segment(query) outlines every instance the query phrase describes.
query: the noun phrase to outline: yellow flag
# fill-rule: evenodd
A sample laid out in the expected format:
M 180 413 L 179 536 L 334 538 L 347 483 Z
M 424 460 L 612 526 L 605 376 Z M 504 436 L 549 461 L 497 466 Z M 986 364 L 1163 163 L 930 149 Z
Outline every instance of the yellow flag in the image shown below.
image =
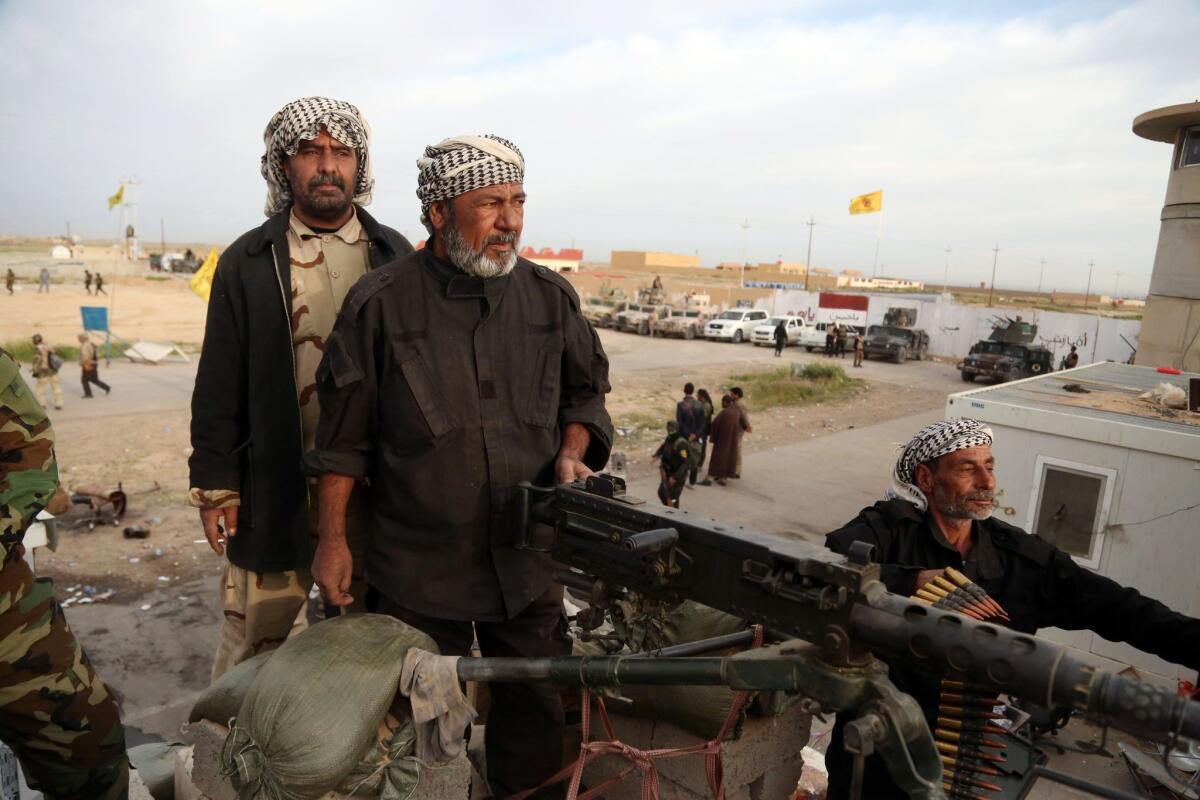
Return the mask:
M 200 297 L 207 302 L 210 296 L 213 280 L 215 275 L 218 258 L 217 248 L 213 247 L 210 252 L 189 282 L 189 287 Z
M 108 198 L 108 206 L 109 210 L 122 203 L 123 201 L 125 184 L 123 182 L 116 193 Z
M 853 199 L 849 207 L 849 213 L 852 215 L 856 214 L 880 212 L 882 209 L 882 190 L 858 196 Z

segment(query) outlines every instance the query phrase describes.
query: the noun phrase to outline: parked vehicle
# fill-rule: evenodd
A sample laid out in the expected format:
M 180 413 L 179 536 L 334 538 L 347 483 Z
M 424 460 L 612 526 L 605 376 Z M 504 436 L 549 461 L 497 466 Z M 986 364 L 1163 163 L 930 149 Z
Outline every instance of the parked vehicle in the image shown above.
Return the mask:
M 765 310 L 743 308 L 726 310 L 714 319 L 709 321 L 705 328 L 705 338 L 725 340 L 740 343 L 750 338 L 755 328 L 769 318 Z
M 853 352 L 857 338 L 865 332 L 861 326 L 852 325 L 845 323 L 823 322 L 812 325 L 806 325 L 801 332 L 799 344 L 805 347 L 806 351 L 823 350 L 825 346 L 826 332 L 829 327 L 839 324 L 846 328 L 846 346 L 847 352 Z
M 992 335 L 986 340 L 980 340 L 972 347 L 967 357 L 958 365 L 962 379 L 966 382 L 972 382 L 978 377 L 989 377 L 1001 382 L 1042 374 L 1053 370 L 1053 355 L 1046 347 L 1032 344 L 1037 332 L 1037 325 L 1023 322 L 1019 316 L 1015 319 L 998 319 L 994 321 Z
M 775 330 L 779 323 L 783 321 L 787 334 L 787 345 L 798 344 L 803 331 L 806 326 L 803 318 L 792 316 L 773 317 L 754 328 L 750 341 L 757 346 L 775 346 Z
M 582 310 L 584 316 L 595 328 L 614 328 L 616 316 L 627 308 L 628 302 L 620 290 L 615 291 L 588 298 Z
M 643 335 L 650 335 L 653 327 L 657 322 L 665 317 L 671 308 L 664 304 L 630 303 L 625 310 L 617 315 L 614 327 L 618 330 Z
M 656 321 L 652 327 L 651 335 L 665 337 L 678 337 L 690 340 L 702 335 L 705 326 L 708 320 L 708 309 L 694 308 L 673 308 L 666 317 Z
M 929 336 L 924 330 L 887 325 L 873 325 L 868 328 L 864 348 L 864 357 L 869 359 L 873 358 L 888 359 L 901 363 L 909 359 L 922 360 L 926 354 L 929 344 Z

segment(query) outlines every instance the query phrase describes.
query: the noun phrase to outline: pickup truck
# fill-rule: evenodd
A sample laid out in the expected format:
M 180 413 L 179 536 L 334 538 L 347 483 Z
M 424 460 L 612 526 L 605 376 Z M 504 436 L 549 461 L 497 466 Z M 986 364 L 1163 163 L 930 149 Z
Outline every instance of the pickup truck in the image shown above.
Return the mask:
M 740 343 L 750 338 L 755 328 L 764 323 L 768 317 L 766 310 L 752 309 L 731 309 L 723 312 L 707 324 L 704 331 L 705 338 L 731 341 L 735 343 Z
M 756 327 L 753 332 L 751 340 L 755 346 L 775 346 L 774 330 L 780 322 L 784 323 L 787 335 L 787 346 L 798 343 L 805 327 L 804 320 L 799 317 L 791 316 L 789 317 L 772 317 Z
M 827 323 L 823 322 L 812 325 L 806 325 L 801 332 L 799 343 L 809 352 L 816 350 L 825 350 L 826 329 L 838 323 Z M 864 332 L 861 327 L 842 323 L 846 330 L 846 346 L 847 352 L 853 352 L 856 339 Z

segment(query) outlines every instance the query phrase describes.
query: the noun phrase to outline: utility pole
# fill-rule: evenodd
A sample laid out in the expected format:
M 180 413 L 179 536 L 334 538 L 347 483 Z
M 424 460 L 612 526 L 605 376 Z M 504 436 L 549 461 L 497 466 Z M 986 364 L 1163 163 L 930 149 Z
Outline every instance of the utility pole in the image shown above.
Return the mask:
M 1113 300 L 1115 304 L 1119 299 L 1119 282 L 1121 274 L 1118 270 L 1115 274 L 1114 285 Z
M 67 237 L 68 241 L 73 242 L 71 234 L 71 223 L 68 219 L 66 222 Z
M 944 296 L 947 292 L 948 284 L 948 274 L 950 263 L 950 255 L 952 251 L 950 246 L 948 244 L 945 250 L 946 258 L 942 293 Z
M 988 301 L 988 307 L 992 307 L 993 303 L 993 299 L 995 276 L 998 258 L 999 249 L 998 244 L 993 248 L 994 257 L 991 283 L 989 288 Z
M 747 232 L 751 225 L 747 217 L 741 226 L 743 230 L 742 253 L 742 260 L 740 286 L 744 289 L 745 283 L 745 270 L 747 258 Z
M 808 243 L 805 267 L 806 268 L 805 277 L 805 291 L 809 291 L 809 277 L 811 273 L 811 261 L 812 243 L 813 229 L 815 225 L 815 218 L 810 215 L 810 220 L 805 224 L 809 227 L 808 238 Z
M 1094 261 L 1089 261 L 1089 271 L 1087 284 L 1087 288 L 1085 291 L 1084 310 L 1086 311 L 1089 305 L 1090 293 L 1090 288 L 1094 265 Z
M 1038 282 L 1037 293 L 1040 299 L 1042 288 L 1043 282 L 1044 268 L 1046 264 L 1046 260 L 1043 258 L 1040 262 L 1039 280 Z
M 161 251 L 161 256 L 165 256 L 166 252 L 165 235 L 165 222 L 163 217 L 160 217 L 160 229 Z

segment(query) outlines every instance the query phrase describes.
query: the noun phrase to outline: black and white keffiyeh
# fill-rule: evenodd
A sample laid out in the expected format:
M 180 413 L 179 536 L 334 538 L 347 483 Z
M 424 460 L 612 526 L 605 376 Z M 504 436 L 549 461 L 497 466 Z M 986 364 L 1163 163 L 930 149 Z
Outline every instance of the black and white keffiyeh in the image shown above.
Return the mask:
M 357 150 L 358 169 L 353 192 L 355 204 L 366 205 L 370 202 L 374 183 L 369 154 L 370 127 L 355 105 L 346 102 L 323 97 L 307 97 L 287 104 L 271 118 L 264 132 L 265 151 L 261 161 L 261 172 L 268 186 L 265 214 L 271 216 L 286 209 L 292 202 L 291 189 L 283 167 L 286 158 L 296 153 L 302 140 L 314 140 L 318 135 L 322 125 L 334 139 Z
M 927 506 L 926 496 L 915 484 L 915 472 L 918 465 L 959 450 L 980 446 L 990 446 L 994 440 L 991 428 L 980 421 L 968 418 L 957 418 L 933 423 L 923 428 L 902 449 L 893 470 L 892 486 L 884 492 L 887 499 L 898 497 L 915 505 L 919 510 L 924 511 Z
M 418 159 L 418 186 L 416 192 L 421 204 L 421 223 L 428 225 L 428 210 L 432 203 L 452 198 L 473 190 L 489 186 L 523 182 L 525 163 L 520 150 L 510 141 L 492 134 L 476 136 L 456 136 L 426 147 L 423 158 Z

